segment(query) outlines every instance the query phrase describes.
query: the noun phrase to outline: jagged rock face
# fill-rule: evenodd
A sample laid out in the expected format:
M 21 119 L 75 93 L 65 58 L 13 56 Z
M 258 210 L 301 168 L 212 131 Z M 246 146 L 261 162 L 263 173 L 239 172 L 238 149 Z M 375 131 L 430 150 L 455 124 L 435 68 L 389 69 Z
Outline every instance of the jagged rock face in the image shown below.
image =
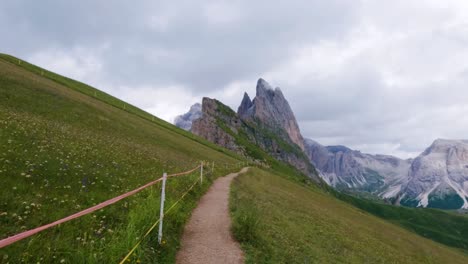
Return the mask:
M 241 122 L 234 112 L 215 99 L 203 98 L 202 105 L 202 117 L 194 120 L 191 128 L 191 132 L 204 138 L 216 144 L 239 153 L 243 153 L 242 148 L 237 145 L 233 136 L 228 133 L 219 126 L 219 121 L 230 127 L 232 127 L 236 132 L 239 127 Z
M 322 178 L 329 184 L 340 189 L 348 189 L 362 190 L 377 194 L 377 195 L 386 196 L 386 191 L 401 187 L 402 182 L 406 179 L 407 172 L 411 164 L 411 160 L 402 160 L 395 157 L 383 155 L 375 155 L 365 154 L 348 148 L 343 146 L 331 146 L 325 147 L 314 141 L 305 139 L 306 153 L 313 163 L 319 172 Z
M 303 151 L 303 144 L 301 135 L 294 116 L 287 102 L 279 89 L 273 91 L 265 81 L 260 79 L 257 85 L 257 97 L 252 101 L 246 93 L 236 113 L 216 99 L 203 98 L 202 109 L 202 117 L 194 120 L 191 130 L 194 134 L 198 135 L 214 143 L 235 151 L 256 160 L 263 161 L 257 155 L 256 150 L 252 150 L 253 145 L 276 159 L 291 165 L 318 182 L 321 182 L 313 166 Z
M 237 112 L 240 117 L 241 118 L 246 119 L 253 115 L 253 103 L 247 93 L 244 93 L 244 96 L 240 106 L 239 105 L 238 112 Z
M 319 172 L 320 176 L 330 185 L 339 188 L 346 188 L 371 192 L 383 198 L 393 198 L 396 203 L 411 206 L 431 207 L 449 209 L 468 208 L 468 141 L 462 140 L 437 140 L 419 156 L 415 159 L 402 160 L 395 157 L 384 155 L 374 155 L 366 154 L 341 146 L 326 147 L 306 138 L 305 143 L 307 154 Z
M 406 187 L 402 191 L 400 195 L 401 203 L 406 204 L 417 203 L 417 206 L 447 208 L 453 209 L 462 208 L 468 208 L 468 141 L 464 140 L 448 140 L 438 139 L 418 157 L 414 161 L 409 172 L 409 181 Z
M 175 118 L 174 124 L 178 127 L 188 131 L 189 130 L 191 129 L 193 121 L 201 117 L 202 113 L 202 105 L 199 103 L 195 103 L 197 104 L 192 105 L 190 109 L 186 114 L 180 115 Z
M 244 98 L 238 110 L 238 114 L 242 119 L 247 120 L 255 121 L 268 128 L 273 131 L 277 130 L 280 132 L 285 131 L 292 142 L 299 146 L 301 150 L 305 150 L 302 136 L 294 114 L 288 102 L 279 88 L 273 89 L 264 79 L 259 79 L 256 88 L 256 96 L 252 102 L 247 94 L 244 95 Z
M 202 111 L 202 117 L 194 121 L 191 129 L 192 133 L 200 136 L 214 143 L 237 152 L 242 155 L 249 156 L 248 152 L 243 144 L 251 144 L 258 147 L 276 159 L 292 165 L 313 179 L 319 181 L 316 171 L 308 160 L 305 154 L 300 151 L 299 147 L 292 145 L 289 138 L 284 139 L 274 136 L 272 132 L 264 129 L 259 129 L 258 123 L 245 122 L 231 109 L 215 99 L 203 98 Z M 297 151 L 291 151 L 291 149 L 297 149 Z M 243 101 L 248 103 L 248 99 Z

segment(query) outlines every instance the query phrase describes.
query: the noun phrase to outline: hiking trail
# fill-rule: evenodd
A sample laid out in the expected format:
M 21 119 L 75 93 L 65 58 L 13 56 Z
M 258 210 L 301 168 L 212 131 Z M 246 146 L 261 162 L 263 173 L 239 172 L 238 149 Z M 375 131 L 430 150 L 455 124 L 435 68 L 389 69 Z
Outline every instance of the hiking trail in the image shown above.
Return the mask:
M 181 248 L 177 254 L 176 261 L 177 264 L 203 264 L 216 263 L 231 264 L 244 263 L 244 255 L 238 242 L 234 240 L 230 231 L 231 222 L 229 210 L 229 201 L 230 185 L 233 179 L 242 173 L 246 172 L 249 168 L 243 168 L 240 172 L 229 174 L 216 180 L 204 196 L 200 200 L 189 221 L 186 225 L 184 231 L 181 244 Z

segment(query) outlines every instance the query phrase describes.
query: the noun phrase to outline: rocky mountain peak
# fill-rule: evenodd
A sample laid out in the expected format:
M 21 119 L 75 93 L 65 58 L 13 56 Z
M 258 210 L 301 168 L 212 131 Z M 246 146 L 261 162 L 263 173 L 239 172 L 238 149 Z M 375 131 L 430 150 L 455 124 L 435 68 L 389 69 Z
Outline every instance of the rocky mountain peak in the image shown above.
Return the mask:
M 273 91 L 273 89 L 271 85 L 266 81 L 262 78 L 259 78 L 257 82 L 256 88 L 257 94 L 268 91 Z
M 468 145 L 468 140 L 458 140 L 444 139 L 438 138 L 440 139 L 437 139 L 432 143 L 430 147 L 431 149 L 436 148 L 444 148 L 446 149 L 452 147 L 464 145 Z
M 441 153 L 439 154 L 447 153 L 451 150 L 462 149 L 468 149 L 468 141 L 466 140 L 460 140 L 442 139 L 438 138 L 420 155 L 424 156 L 429 155 L 433 153 Z
M 286 100 L 280 88 L 276 86 L 275 90 L 268 82 L 261 78 L 257 81 L 256 92 L 256 97 L 263 97 L 267 98 L 272 101 L 276 99 L 274 98 L 277 97 L 276 100 L 283 99 L 281 100 Z
M 247 117 L 252 115 L 252 111 L 253 103 L 250 98 L 248 94 L 245 91 L 244 96 L 242 102 L 238 109 L 238 113 L 241 118 Z
M 247 99 L 245 95 L 238 112 L 240 117 L 246 120 L 254 120 L 275 131 L 278 130 L 282 130 L 286 132 L 290 140 L 304 150 L 303 138 L 301 134 L 294 114 L 288 102 L 285 98 L 280 88 L 273 89 L 271 85 L 263 79 L 261 78 L 257 81 L 256 92 L 256 96 L 250 104 L 250 98 Z
M 468 140 L 457 140 L 437 139 L 420 155 L 413 161 L 409 174 L 409 182 L 404 191 L 406 202 L 411 200 L 416 201 L 418 206 L 428 207 L 435 207 L 451 209 L 464 208 L 468 208 Z
M 202 117 L 193 121 L 191 132 L 204 138 L 216 144 L 240 153 L 241 151 L 239 147 L 236 143 L 234 137 L 218 125 L 218 121 L 234 129 L 240 125 L 240 121 L 237 117 L 234 111 L 217 100 L 205 97 L 202 100 Z

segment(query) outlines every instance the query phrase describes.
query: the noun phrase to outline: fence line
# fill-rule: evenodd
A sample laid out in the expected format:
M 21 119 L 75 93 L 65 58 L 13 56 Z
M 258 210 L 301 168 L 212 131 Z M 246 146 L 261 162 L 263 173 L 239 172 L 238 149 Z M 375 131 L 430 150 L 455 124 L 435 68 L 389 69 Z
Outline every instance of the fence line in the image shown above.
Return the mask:
M 118 196 L 103 202 L 99 204 L 81 211 L 51 223 L 11 236 L 4 239 L 0 240 L 0 248 L 2 248 L 33 235 L 40 232 L 55 226 L 69 221 L 77 218 L 91 213 L 117 202 L 125 198 L 135 194 L 161 181 L 163 177 L 161 177 L 127 193 Z M 189 174 L 198 169 L 201 165 L 201 164 L 193 169 L 185 172 L 168 175 L 168 177 L 172 177 Z
M 163 213 L 160 217 L 147 231 L 143 236 L 134 246 L 125 257 L 121 260 L 120 264 L 122 264 L 131 256 L 141 243 L 151 232 L 158 224 L 160 224 L 164 216 L 168 214 L 179 202 L 183 200 L 183 199 L 194 187 L 200 180 L 200 178 L 197 178 L 197 179 L 185 193 L 175 202 Z
M 120 263 L 124 263 L 135 251 L 142 242 L 154 229 L 160 223 L 160 230 L 158 236 L 159 243 L 161 243 L 162 231 L 162 223 L 164 216 L 170 213 L 174 209 L 176 205 L 182 201 L 185 197 L 195 186 L 199 181 L 201 185 L 203 181 L 203 167 L 206 163 L 209 169 L 209 163 L 202 162 L 201 164 L 190 170 L 183 172 L 166 175 L 168 174 L 164 173 L 162 177 L 148 183 L 133 190 L 123 194 L 81 211 L 51 223 L 14 235 L 1 240 L 0 241 L 0 248 L 2 248 L 40 232 L 55 226 L 91 213 L 110 205 L 139 192 L 161 181 L 165 182 L 169 178 L 190 174 L 199 169 L 200 169 L 200 175 L 197 179 L 184 194 L 165 211 L 164 212 L 165 189 L 162 185 L 161 205 L 160 210 L 160 217 L 147 231 L 122 260 Z M 213 161 L 211 168 L 210 174 L 214 173 L 214 163 Z M 235 167 L 244 165 L 245 164 L 238 162 Z M 226 162 L 225 164 L 226 169 L 228 164 Z

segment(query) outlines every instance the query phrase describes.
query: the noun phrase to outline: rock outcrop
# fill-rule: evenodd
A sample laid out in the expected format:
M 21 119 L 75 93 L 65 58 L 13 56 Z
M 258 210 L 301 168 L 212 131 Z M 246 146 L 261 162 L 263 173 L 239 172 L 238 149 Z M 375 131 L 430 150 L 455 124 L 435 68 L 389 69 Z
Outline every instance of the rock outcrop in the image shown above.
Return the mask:
M 304 140 L 300 132 L 300 130 L 293 112 L 288 102 L 285 98 L 280 88 L 273 89 L 266 81 L 260 78 L 257 83 L 256 90 L 256 96 L 251 102 L 248 95 L 244 93 L 244 98 L 238 110 L 238 115 L 245 120 L 249 121 L 253 121 L 273 131 L 281 133 L 285 132 L 291 141 L 304 151 Z
M 392 200 L 397 204 L 418 207 L 426 207 L 450 209 L 468 208 L 468 140 L 437 140 L 417 158 L 404 160 L 392 156 L 382 155 L 370 155 L 341 146 L 331 146 L 325 147 L 314 141 L 305 140 L 306 152 L 318 171 L 320 176 L 330 185 L 339 189 L 347 189 L 370 192 L 383 198 Z
M 174 125 L 175 125 L 187 131 L 191 129 L 193 121 L 201 117 L 202 113 L 202 107 L 200 103 L 195 103 L 197 104 L 192 105 L 190 109 L 186 114 L 180 115 L 175 118 Z
M 233 131 L 237 131 L 239 128 L 241 123 L 240 119 L 236 116 L 235 112 L 215 99 L 203 98 L 202 103 L 202 117 L 193 121 L 191 132 L 204 138 L 216 144 L 241 154 L 244 153 L 242 149 L 236 142 L 234 136 L 226 131 L 225 127 L 230 127 Z
M 366 191 L 385 197 L 386 191 L 394 189 L 402 184 L 407 177 L 408 170 L 411 164 L 411 160 L 403 160 L 395 157 L 384 155 L 372 155 L 359 152 L 361 151 L 352 150 L 343 146 L 323 146 L 313 140 L 305 139 L 306 153 L 313 163 L 323 179 L 330 185 L 339 189 L 350 189 Z
M 215 99 L 203 98 L 202 109 L 202 117 L 194 120 L 191 130 L 194 134 L 198 135 L 212 142 L 261 162 L 266 162 L 267 157 L 262 153 L 291 165 L 318 182 L 320 181 L 315 169 L 303 151 L 303 139 L 293 113 L 282 93 L 277 87 L 274 91 L 262 78 L 257 82 L 257 96 L 252 101 L 246 92 L 237 113 Z
M 453 209 L 463 208 L 468 210 L 468 140 L 452 140 L 438 139 L 420 155 L 413 161 L 409 173 L 408 183 L 399 194 L 399 199 L 402 204 L 429 207 Z
M 237 112 L 240 117 L 241 118 L 246 119 L 253 115 L 253 103 L 250 98 L 248 94 L 245 91 L 243 99 L 239 107 L 238 108 L 238 112 Z

